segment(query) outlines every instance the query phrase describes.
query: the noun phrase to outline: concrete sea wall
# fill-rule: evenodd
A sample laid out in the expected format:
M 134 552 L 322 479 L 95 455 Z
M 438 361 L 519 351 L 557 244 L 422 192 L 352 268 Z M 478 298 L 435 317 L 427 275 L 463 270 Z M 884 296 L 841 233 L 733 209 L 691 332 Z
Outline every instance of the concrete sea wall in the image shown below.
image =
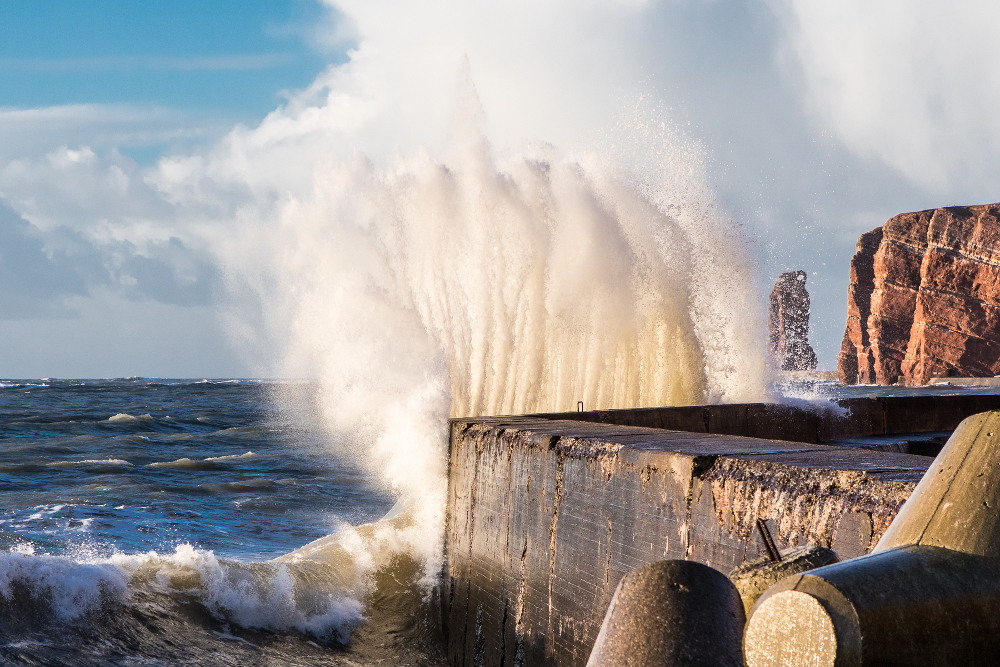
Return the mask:
M 1000 395 L 930 395 L 842 399 L 830 404 L 829 409 L 819 410 L 789 405 L 762 403 L 647 408 L 542 414 L 538 417 L 645 427 L 724 435 L 733 435 L 811 443 L 833 442 L 852 438 L 953 430 L 965 418 L 973 414 L 1000 409 Z
M 452 421 L 445 573 L 442 592 L 445 638 L 452 666 L 516 665 L 584 665 L 619 579 L 637 566 L 665 558 L 697 560 L 727 573 L 737 565 L 766 554 L 753 529 L 757 517 L 767 520 L 780 548 L 808 544 L 830 546 L 844 558 L 866 553 L 883 533 L 931 461 L 929 457 L 814 444 L 816 440 L 887 434 L 886 423 L 906 424 L 910 431 L 952 429 L 967 411 L 979 411 L 979 402 L 946 406 L 940 417 L 930 418 L 925 408 L 869 400 L 848 415 L 838 411 L 826 416 L 774 406 L 713 406 Z M 785 439 L 748 437 L 710 431 L 762 432 L 767 421 Z M 999 397 L 969 397 L 991 403 Z

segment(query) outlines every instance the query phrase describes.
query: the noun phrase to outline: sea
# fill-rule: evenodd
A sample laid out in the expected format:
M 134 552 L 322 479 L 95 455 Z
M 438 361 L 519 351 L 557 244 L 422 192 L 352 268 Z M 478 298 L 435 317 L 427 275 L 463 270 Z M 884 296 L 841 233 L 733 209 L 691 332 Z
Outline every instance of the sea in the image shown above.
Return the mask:
M 242 380 L 126 378 L 93 380 L 0 380 L 0 665 L 270 665 L 443 666 L 433 574 L 394 539 L 406 531 L 422 530 L 409 509 L 354 458 L 332 445 L 315 408 L 319 387 L 309 382 Z M 777 400 L 814 404 L 848 396 L 995 393 L 996 388 L 934 387 L 844 387 L 830 380 L 774 384 Z
M 373 534 L 406 521 L 406 508 L 348 457 L 336 453 L 310 406 L 315 389 L 310 383 L 237 380 L 124 378 L 95 380 L 0 380 L 0 665 L 442 665 L 432 595 L 418 564 L 402 554 L 364 552 Z

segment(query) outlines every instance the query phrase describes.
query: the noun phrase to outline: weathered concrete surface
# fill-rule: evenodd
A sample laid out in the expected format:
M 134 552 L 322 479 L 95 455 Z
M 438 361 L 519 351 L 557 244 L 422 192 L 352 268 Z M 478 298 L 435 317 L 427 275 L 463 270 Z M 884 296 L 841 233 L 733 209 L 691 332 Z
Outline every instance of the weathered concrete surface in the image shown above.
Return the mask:
M 676 430 L 697 433 L 722 434 L 810 443 L 826 443 L 848 439 L 954 430 L 962 420 L 971 415 L 1000 408 L 1000 395 L 958 395 L 954 396 L 920 396 L 843 399 L 827 410 L 818 411 L 780 404 L 756 403 L 607 410 L 542 414 L 537 417 Z
M 768 520 L 779 548 L 811 544 L 831 546 L 836 540 L 863 554 L 879 539 L 931 461 L 925 457 L 775 440 L 527 417 L 452 421 L 447 530 L 447 559 L 442 594 L 448 655 L 452 665 L 584 666 L 618 581 L 632 569 L 662 559 L 690 559 L 727 573 L 743 562 L 765 555 L 752 530 L 758 517 Z M 735 414 L 745 429 L 753 410 L 717 406 L 676 410 L 704 429 L 706 409 L 712 419 Z M 872 410 L 851 416 L 861 424 L 877 421 L 884 430 L 890 422 L 878 402 L 871 402 Z M 645 413 L 660 420 L 664 413 Z
M 665 560 L 646 565 L 627 574 L 618 585 L 587 663 L 590 667 L 743 667 L 742 640 L 746 617 L 739 593 L 733 583 L 719 571 L 693 561 Z
M 870 555 L 782 580 L 766 592 L 756 604 L 746 634 L 746 653 L 750 667 L 797 665 L 993 665 L 1000 664 L 1000 578 L 1000 411 L 972 416 L 961 423 Z

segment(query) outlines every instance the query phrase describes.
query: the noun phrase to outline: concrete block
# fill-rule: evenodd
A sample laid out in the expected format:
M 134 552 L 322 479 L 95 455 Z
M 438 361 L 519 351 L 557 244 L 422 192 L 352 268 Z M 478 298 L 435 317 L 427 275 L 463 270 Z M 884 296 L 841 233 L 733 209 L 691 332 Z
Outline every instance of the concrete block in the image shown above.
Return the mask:
M 844 561 L 867 554 L 870 550 L 873 531 L 873 523 L 871 513 L 859 511 L 852 511 L 842 515 L 838 521 L 833 540 L 832 547 L 839 560 Z
M 837 401 L 838 406 L 846 410 L 846 414 L 835 411 L 827 411 L 820 414 L 818 421 L 818 442 L 825 442 L 848 438 L 885 434 L 884 403 L 875 398 L 858 398 Z
M 876 551 L 914 544 L 938 546 L 966 553 L 1000 558 L 1000 412 L 988 412 L 965 419 L 958 427 L 876 547 Z
M 832 550 L 818 546 L 792 548 L 781 553 L 782 560 L 775 562 L 768 557 L 756 559 L 738 567 L 728 576 L 738 590 L 748 618 L 755 603 L 770 587 L 787 577 L 798 574 L 830 564 L 837 560 L 837 555 Z
M 956 665 L 971 667 L 1000 664 L 1000 539 L 1000 412 L 989 412 L 966 418 L 959 426 L 869 555 L 783 579 L 767 591 L 754 606 L 745 636 L 745 652 L 749 667 L 812 665 Z M 868 532 L 865 518 L 845 513 L 838 524 L 838 538 L 853 541 L 858 534 L 864 541 Z
M 940 431 L 955 427 L 975 409 L 972 403 L 962 400 L 966 397 L 940 396 L 911 396 L 892 401 L 882 401 L 885 406 L 886 434 L 912 433 L 926 431 Z
M 587 663 L 587 667 L 624 667 L 638 665 L 650 667 L 742 667 L 741 639 L 745 621 L 745 613 L 737 589 L 721 572 L 693 561 L 669 560 L 646 565 L 626 575 L 618 585 Z
M 851 667 L 886 665 L 983 667 L 1000 663 L 1000 574 L 996 560 L 936 547 L 909 546 L 873 554 L 784 579 L 766 592 L 756 603 L 747 626 L 744 643 L 747 667 Z
M 707 415 L 708 432 L 714 434 L 744 436 L 748 435 L 748 406 L 753 404 L 706 405 L 704 409 Z
M 738 434 L 750 437 L 763 438 L 808 443 L 817 443 L 818 425 L 818 414 L 800 408 L 777 404 L 747 404 L 747 432 Z
M 761 555 L 753 528 L 757 518 L 769 519 L 778 548 L 806 544 L 830 545 L 839 516 L 853 511 L 871 514 L 873 539 L 878 539 L 931 460 L 926 458 L 781 441 L 532 417 L 453 420 L 450 457 L 446 564 L 442 600 L 449 663 L 455 667 L 533 667 L 538 666 L 581 667 L 586 663 L 619 580 L 631 570 L 665 558 L 699 561 L 724 572 Z

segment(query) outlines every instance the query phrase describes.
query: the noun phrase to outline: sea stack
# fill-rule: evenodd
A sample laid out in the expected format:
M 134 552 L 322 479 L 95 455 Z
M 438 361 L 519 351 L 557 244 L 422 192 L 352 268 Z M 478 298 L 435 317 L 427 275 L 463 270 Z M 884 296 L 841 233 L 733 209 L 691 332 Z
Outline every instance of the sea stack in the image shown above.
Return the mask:
M 780 370 L 814 370 L 817 365 L 817 359 L 813 349 L 808 342 L 808 332 L 810 308 L 810 299 L 805 287 L 806 273 L 800 270 L 781 274 L 770 295 L 769 316 L 769 329 L 770 333 L 769 348 L 770 355 Z
M 838 363 L 839 380 L 844 383 L 923 385 L 933 377 L 991 377 L 1000 372 L 1000 203 L 978 206 L 950 207 L 896 215 L 881 227 L 860 236 L 851 265 L 847 324 Z

